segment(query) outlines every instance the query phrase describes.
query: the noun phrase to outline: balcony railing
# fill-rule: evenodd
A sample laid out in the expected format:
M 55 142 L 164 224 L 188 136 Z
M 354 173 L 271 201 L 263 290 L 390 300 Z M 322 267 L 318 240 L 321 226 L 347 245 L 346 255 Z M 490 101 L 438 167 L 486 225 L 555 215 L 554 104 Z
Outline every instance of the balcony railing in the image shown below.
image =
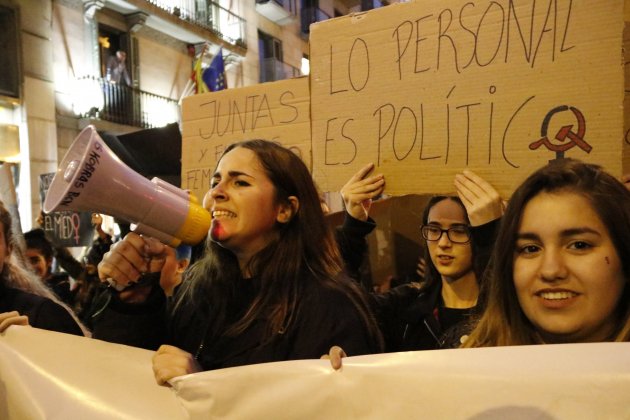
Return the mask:
M 309 28 L 312 23 L 323 21 L 331 18 L 332 17 L 318 7 L 306 7 L 301 9 L 301 32 L 306 35 L 310 33 L 310 28 Z
M 97 78 L 90 75 L 77 79 L 77 93 L 75 97 L 75 111 L 81 118 L 93 118 L 136 127 L 147 128 L 161 127 L 178 120 L 178 105 L 176 100 L 143 91 L 136 88 L 110 82 L 103 78 Z
M 300 69 L 299 69 L 281 61 L 275 58 L 265 58 L 261 64 L 261 75 L 260 82 L 266 82 L 287 79 L 302 76 Z
M 297 22 L 297 0 L 256 0 L 256 11 L 270 20 L 282 26 Z
M 208 0 L 146 0 L 150 3 L 190 23 L 201 27 L 212 32 L 222 39 L 231 44 L 247 48 L 246 33 L 246 21 L 242 18 L 215 2 Z

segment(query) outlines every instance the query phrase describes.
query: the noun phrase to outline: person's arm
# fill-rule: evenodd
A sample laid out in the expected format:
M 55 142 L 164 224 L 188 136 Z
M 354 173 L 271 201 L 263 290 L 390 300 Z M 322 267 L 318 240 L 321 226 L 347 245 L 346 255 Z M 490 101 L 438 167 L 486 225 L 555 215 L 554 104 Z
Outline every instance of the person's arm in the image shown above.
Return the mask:
M 369 216 L 369 211 L 373 199 L 382 194 L 385 184 L 384 178 L 382 174 L 367 176 L 374 169 L 374 164 L 370 163 L 355 173 L 341 189 L 341 195 L 343 199 L 346 212 L 343 225 L 336 229 L 336 238 L 348 275 L 359 282 L 359 270 L 364 258 L 367 248 L 366 236 L 374 230 L 376 224 Z M 372 285 L 367 285 L 369 290 Z
M 66 247 L 53 246 L 54 256 L 58 263 L 61 268 L 65 271 L 74 279 L 78 279 L 84 269 L 84 265 L 76 259 L 74 257 Z
M 106 233 L 102 228 L 103 218 L 99 213 L 92 213 L 91 218 L 91 222 L 94 227 L 96 232 L 98 236 L 103 242 L 111 244 L 112 240 L 111 241 L 111 236 Z
M 155 350 L 168 339 L 166 317 L 167 319 L 166 300 L 163 290 L 159 286 L 159 273 L 154 273 L 145 276 L 138 282 L 120 292 L 110 287 L 103 287 L 95 298 L 85 318 L 91 329 L 93 338 L 111 342 L 143 348 L 150 350 Z
M 107 340 L 148 348 L 157 348 L 155 341 L 166 337 L 165 319 L 163 317 L 166 305 L 165 295 L 170 297 L 181 280 L 174 249 L 165 245 L 154 239 L 140 236 L 132 232 L 126 235 L 124 239 L 114 244 L 98 265 L 98 273 L 101 281 L 109 283 L 114 290 L 105 291 L 110 295 L 110 302 L 103 302 L 103 308 L 97 307 L 91 310 L 91 321 L 95 337 Z M 138 337 L 132 336 L 135 331 L 142 335 Z
M 359 271 L 365 257 L 367 250 L 367 235 L 371 233 L 376 227 L 376 223 L 370 218 L 365 221 L 357 220 L 346 212 L 343 224 L 335 229 L 335 237 L 348 275 L 355 280 L 359 281 Z

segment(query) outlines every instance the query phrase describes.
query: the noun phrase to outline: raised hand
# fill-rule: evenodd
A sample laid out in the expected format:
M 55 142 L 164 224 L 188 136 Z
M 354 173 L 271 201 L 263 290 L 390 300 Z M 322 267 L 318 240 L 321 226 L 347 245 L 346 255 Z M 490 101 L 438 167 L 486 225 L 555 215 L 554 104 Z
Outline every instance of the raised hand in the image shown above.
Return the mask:
M 501 217 L 504 211 L 504 204 L 498 192 L 490 184 L 470 170 L 464 170 L 462 174 L 456 174 L 454 183 L 458 194 L 467 211 L 469 220 L 472 226 L 479 226 L 485 224 Z
M 362 168 L 350 178 L 350 180 L 341 188 L 341 194 L 345 204 L 346 212 L 356 219 L 363 221 L 367 221 L 370 207 L 373 199 L 383 192 L 385 185 L 384 175 L 380 174 L 369 176 L 367 175 L 374 169 L 374 164 L 370 163 Z

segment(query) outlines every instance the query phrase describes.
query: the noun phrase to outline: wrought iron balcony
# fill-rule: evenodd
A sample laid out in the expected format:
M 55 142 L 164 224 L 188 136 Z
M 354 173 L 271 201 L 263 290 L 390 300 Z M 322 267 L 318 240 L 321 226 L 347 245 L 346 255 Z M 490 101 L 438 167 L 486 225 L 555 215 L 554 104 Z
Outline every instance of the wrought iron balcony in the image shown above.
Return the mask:
M 178 102 L 172 99 L 120 84 L 110 82 L 105 79 L 91 76 L 87 76 L 77 79 L 78 92 L 75 98 L 75 111 L 81 118 L 92 118 L 146 129 L 150 128 L 161 127 L 178 120 Z
M 211 32 L 223 40 L 229 43 L 247 49 L 247 41 L 246 20 L 223 7 L 219 4 L 209 0 L 172 0 L 168 1 L 162 0 L 147 0 L 148 3 L 171 14 L 188 23 L 202 28 Z
M 265 17 L 281 26 L 291 24 L 297 21 L 297 0 L 256 0 L 255 7 L 257 12 Z

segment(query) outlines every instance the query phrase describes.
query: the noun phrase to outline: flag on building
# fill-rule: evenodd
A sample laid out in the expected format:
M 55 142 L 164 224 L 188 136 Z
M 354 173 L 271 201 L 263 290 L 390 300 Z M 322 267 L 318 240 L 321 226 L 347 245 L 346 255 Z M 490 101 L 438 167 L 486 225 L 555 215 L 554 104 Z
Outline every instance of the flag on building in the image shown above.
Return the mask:
M 194 84 L 194 93 L 204 93 L 209 91 L 208 86 L 204 83 L 203 76 L 204 71 L 202 69 L 202 65 L 203 57 L 205 52 L 205 48 L 204 48 L 195 63 L 191 77 Z
M 206 68 L 203 67 L 204 58 L 208 51 L 208 46 L 205 44 L 194 63 L 190 78 L 181 95 L 179 101 L 180 105 L 183 98 L 192 94 L 195 94 L 222 90 L 227 88 L 227 84 L 225 74 L 225 69 L 221 47 L 212 60 L 210 66 Z
M 222 48 L 221 47 L 212 61 L 209 67 L 202 72 L 202 82 L 211 92 L 223 90 L 227 88 Z

